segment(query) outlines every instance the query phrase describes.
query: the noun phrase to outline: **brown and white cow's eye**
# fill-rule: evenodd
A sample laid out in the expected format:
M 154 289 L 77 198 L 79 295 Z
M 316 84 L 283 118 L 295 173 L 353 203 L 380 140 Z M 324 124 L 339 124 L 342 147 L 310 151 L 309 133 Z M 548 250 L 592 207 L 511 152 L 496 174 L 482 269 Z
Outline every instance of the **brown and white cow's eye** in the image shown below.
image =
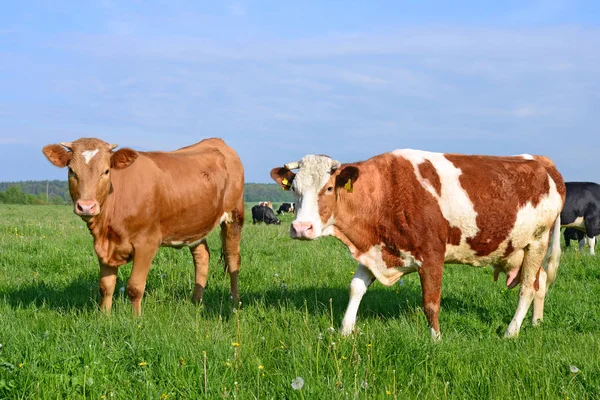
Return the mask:
M 331 186 L 327 188 L 327 193 L 331 193 L 333 190 L 333 186 Z
M 108 175 L 110 171 L 108 168 L 104 173 L 104 175 Z

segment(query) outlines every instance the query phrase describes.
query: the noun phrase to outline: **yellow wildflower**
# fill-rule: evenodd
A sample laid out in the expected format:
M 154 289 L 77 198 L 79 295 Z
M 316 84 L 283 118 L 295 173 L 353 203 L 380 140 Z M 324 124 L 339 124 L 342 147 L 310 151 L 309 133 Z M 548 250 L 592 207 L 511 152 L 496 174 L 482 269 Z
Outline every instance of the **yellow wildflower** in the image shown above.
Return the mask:
M 161 393 L 160 399 L 163 400 L 168 399 L 168 395 L 164 393 L 162 395 Z
M 185 361 L 183 357 L 180 357 L 179 361 L 179 365 L 182 366 L 185 364 Z
M 140 361 L 138 365 L 142 367 L 147 366 L 148 364 L 147 362 L 143 361 L 141 363 Z
M 20 368 L 21 368 L 25 365 L 23 363 L 19 363 L 18 366 Z
M 264 371 L 264 366 L 262 365 L 260 365 L 259 364 L 258 369 L 262 371 L 263 369 Z
M 232 345 L 232 347 L 239 347 L 240 345 L 241 344 L 237 342 L 233 342 Z
M 229 362 L 225 362 L 225 366 L 228 367 L 232 366 L 231 365 Z

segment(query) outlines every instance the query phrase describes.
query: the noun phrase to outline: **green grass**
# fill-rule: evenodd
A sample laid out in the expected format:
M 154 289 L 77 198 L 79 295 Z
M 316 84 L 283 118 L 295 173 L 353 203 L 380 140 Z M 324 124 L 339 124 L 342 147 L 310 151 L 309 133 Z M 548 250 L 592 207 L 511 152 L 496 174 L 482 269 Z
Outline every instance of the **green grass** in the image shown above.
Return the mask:
M 547 297 L 544 325 L 533 329 L 528 315 L 518 340 L 504 340 L 502 336 L 515 311 L 518 291 L 505 289 L 503 280 L 494 284 L 492 270 L 449 265 L 445 270 L 440 320 L 443 342 L 433 343 L 420 304 L 420 284 L 416 273 L 390 288 L 375 282 L 364 297 L 358 316 L 359 333 L 343 338 L 337 333 L 348 299 L 348 286 L 356 265 L 346 248 L 332 237 L 310 242 L 291 241 L 288 234 L 290 215 L 284 216 L 282 226 L 245 225 L 242 247 L 243 257 L 240 278 L 241 309 L 234 311 L 228 297 L 229 278 L 223 274 L 217 230 L 208 238 L 212 254 L 209 284 L 200 309 L 190 302 L 194 281 L 190 251 L 161 248 L 150 270 L 141 319 L 134 318 L 128 299 L 117 290 L 112 316 L 107 317 L 98 311 L 98 268 L 90 235 L 82 222 L 67 206 L 0 206 L 0 398 L 98 399 L 221 398 L 257 399 L 408 398 L 433 399 L 600 399 L 600 259 L 580 254 L 574 249 L 564 253 L 558 276 Z M 125 285 L 131 265 L 120 268 L 118 288 Z M 291 381 L 299 376 L 306 382 L 301 390 L 292 390 Z M 576 366 L 580 372 L 572 374 L 569 366 Z

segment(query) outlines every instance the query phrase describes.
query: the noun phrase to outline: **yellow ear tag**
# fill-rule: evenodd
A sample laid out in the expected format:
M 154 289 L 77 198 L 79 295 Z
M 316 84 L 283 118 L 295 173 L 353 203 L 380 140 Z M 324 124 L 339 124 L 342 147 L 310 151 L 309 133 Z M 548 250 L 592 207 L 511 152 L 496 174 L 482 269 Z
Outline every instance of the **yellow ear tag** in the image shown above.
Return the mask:
M 351 179 L 348 179 L 347 183 L 344 186 L 344 187 L 347 191 L 347 192 L 351 193 L 353 192 L 353 188 Z
M 282 183 L 284 191 L 285 190 L 289 190 L 291 186 L 288 181 L 287 178 L 283 178 L 281 183 Z

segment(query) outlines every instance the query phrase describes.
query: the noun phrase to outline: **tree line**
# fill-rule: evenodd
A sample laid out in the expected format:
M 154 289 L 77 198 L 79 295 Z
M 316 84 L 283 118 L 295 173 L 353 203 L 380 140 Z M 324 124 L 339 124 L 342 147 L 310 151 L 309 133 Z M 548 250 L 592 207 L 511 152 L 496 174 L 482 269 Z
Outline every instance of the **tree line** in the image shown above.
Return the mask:
M 31 204 L 35 205 L 56 204 L 72 204 L 68 188 L 68 181 L 51 180 L 53 181 L 33 181 L 11 182 L 0 182 L 0 203 L 11 204 Z M 248 183 L 245 187 L 244 197 L 246 202 L 270 201 L 275 202 L 291 202 L 295 200 L 291 191 L 284 191 L 278 184 L 270 184 Z

